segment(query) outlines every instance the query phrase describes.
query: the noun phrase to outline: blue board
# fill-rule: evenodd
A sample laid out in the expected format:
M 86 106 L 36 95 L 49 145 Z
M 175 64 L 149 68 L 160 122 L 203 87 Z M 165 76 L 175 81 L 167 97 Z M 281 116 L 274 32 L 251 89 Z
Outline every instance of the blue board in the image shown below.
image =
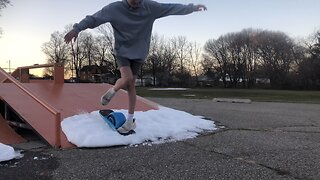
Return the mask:
M 130 130 L 129 132 L 125 133 L 120 133 L 120 132 L 116 130 L 123 125 L 126 121 L 126 118 L 124 114 L 120 112 L 114 112 L 113 110 L 107 109 L 105 110 L 100 110 L 99 113 L 104 121 L 115 131 L 116 131 L 120 134 L 126 136 L 132 134 L 136 133 L 135 132 L 134 130 Z
M 119 112 L 115 112 L 112 110 L 106 109 L 108 110 L 100 110 L 99 113 L 105 122 L 114 130 L 116 130 L 124 124 L 126 120 L 126 118 L 123 113 Z

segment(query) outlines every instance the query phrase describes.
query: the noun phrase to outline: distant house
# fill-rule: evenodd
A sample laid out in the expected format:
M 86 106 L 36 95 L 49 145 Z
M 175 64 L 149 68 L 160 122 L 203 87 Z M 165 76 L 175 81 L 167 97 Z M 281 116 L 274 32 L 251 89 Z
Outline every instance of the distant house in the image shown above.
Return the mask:
M 89 65 L 88 66 L 84 66 L 80 71 L 80 81 L 85 82 L 104 83 L 114 83 L 116 80 L 116 78 L 111 71 L 111 69 L 107 66 Z
M 269 84 L 270 84 L 270 79 L 268 78 L 257 78 L 256 80 L 256 84 L 266 84 L 264 85 Z
M 149 75 L 146 75 L 141 78 L 137 78 L 135 84 L 137 86 L 153 86 L 154 81 L 153 78 L 154 80 L 153 76 Z M 155 81 L 155 85 L 156 87 L 159 83 L 157 79 L 157 77 Z
M 215 80 L 215 79 L 206 75 L 200 75 L 198 78 L 199 85 L 202 86 L 207 86 L 209 87 L 214 86 L 216 85 Z

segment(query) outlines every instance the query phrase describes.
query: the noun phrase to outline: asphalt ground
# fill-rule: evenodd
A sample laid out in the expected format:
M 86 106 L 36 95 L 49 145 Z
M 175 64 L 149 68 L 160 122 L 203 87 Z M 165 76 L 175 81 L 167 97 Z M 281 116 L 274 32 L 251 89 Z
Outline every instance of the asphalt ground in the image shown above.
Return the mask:
M 220 128 L 216 131 L 203 134 L 196 138 L 184 141 L 161 144 L 154 144 L 146 143 L 135 146 L 123 146 L 104 148 L 58 150 L 50 147 L 37 139 L 25 144 L 14 146 L 23 150 L 24 158 L 0 163 L 0 179 L 129 179 L 222 179 L 304 179 L 320 179 L 320 104 L 301 104 L 254 102 L 250 104 L 238 103 L 214 102 L 210 100 L 149 98 L 162 105 L 194 114 L 204 116 L 215 121 Z

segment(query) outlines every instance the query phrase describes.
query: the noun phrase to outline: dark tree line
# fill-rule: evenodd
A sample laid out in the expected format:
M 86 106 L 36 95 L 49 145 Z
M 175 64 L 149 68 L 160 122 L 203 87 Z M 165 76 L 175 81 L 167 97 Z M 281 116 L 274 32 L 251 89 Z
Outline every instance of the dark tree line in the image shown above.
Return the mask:
M 261 30 L 246 29 L 240 32 L 233 33 L 229 33 L 220 37 L 216 40 L 212 39 L 207 41 L 204 47 L 204 54 L 203 67 L 206 67 L 204 72 L 222 80 L 225 87 L 236 87 L 240 85 L 243 87 L 254 87 L 257 79 L 269 79 L 272 88 L 319 88 L 319 66 L 316 65 L 319 60 L 319 46 L 319 33 L 317 34 L 318 38 L 318 42 L 307 48 L 294 42 L 294 40 L 284 33 L 280 32 Z
M 150 52 L 142 69 L 142 75 L 151 75 L 153 80 L 153 85 L 166 86 L 189 86 L 196 83 L 198 77 L 200 72 L 200 46 L 196 43 L 192 43 L 187 41 L 186 37 L 180 37 L 182 36 L 167 39 L 156 34 L 155 33 L 152 37 Z
M 56 62 L 64 63 L 65 65 L 66 74 L 68 74 L 75 78 L 80 78 L 80 71 L 84 66 L 91 65 L 95 65 L 99 67 L 107 66 L 114 75 L 115 77 L 118 73 L 116 67 L 115 61 L 113 55 L 112 45 L 113 41 L 113 36 L 111 30 L 109 26 L 104 25 L 104 26 L 99 27 L 98 32 L 93 33 L 83 32 L 80 33 L 76 41 L 69 44 L 64 43 L 64 36 L 71 28 L 71 26 L 66 27 L 65 31 L 61 32 L 57 31 L 52 34 L 51 35 L 50 41 L 44 43 L 42 47 L 42 51 L 46 54 L 48 63 L 58 63 Z M 45 72 L 50 75 L 50 71 Z
M 114 76 L 119 76 L 113 52 L 113 37 L 112 28 L 108 25 L 102 25 L 97 30 L 90 33 L 86 31 L 80 33 L 76 41 L 68 45 L 64 43 L 63 35 L 71 28 L 71 26 L 67 27 L 64 32 L 54 32 L 51 36 L 50 41 L 44 43 L 41 50 L 46 54 L 48 63 L 61 62 L 65 64 L 66 73 L 70 74 L 76 78 L 80 78 L 80 70 L 85 66 L 96 65 L 99 67 L 107 66 Z M 163 86 L 169 86 L 174 83 L 177 85 L 184 86 L 186 82 L 184 79 L 189 79 L 188 84 L 191 81 L 192 75 L 199 76 L 199 68 L 197 65 L 200 61 L 200 46 L 196 43 L 191 44 L 185 37 L 177 37 L 170 39 L 166 39 L 157 35 L 153 35 L 151 44 L 150 53 L 144 65 L 141 70 L 140 78 L 146 75 L 151 75 L 155 81 L 150 84 L 157 84 Z M 194 56 L 192 52 L 197 52 Z M 50 70 L 45 73 L 50 74 Z
M 213 81 L 215 85 L 221 85 L 225 87 L 247 87 L 249 88 L 257 86 L 257 80 L 265 79 L 270 81 L 270 87 L 275 88 L 320 89 L 320 66 L 319 59 L 320 49 L 319 45 L 320 41 L 320 32 L 315 35 L 313 42 L 304 44 L 297 43 L 285 33 L 274 31 L 251 29 L 246 29 L 240 32 L 228 33 L 219 37 L 218 39 L 209 39 L 202 48 L 198 43 L 188 41 L 186 37 L 181 36 L 168 38 L 153 33 L 149 54 L 138 77 L 142 79 L 147 76 L 152 78 L 151 85 L 164 86 L 196 86 L 200 84 L 200 77 L 206 77 Z M 113 37 L 112 28 L 108 25 L 102 25 L 97 31 L 81 32 L 76 42 L 69 46 L 63 42 L 63 36 L 72 26 L 67 27 L 64 32 L 54 32 L 51 36 L 50 41 L 44 43 L 42 48 L 48 59 L 48 62 L 63 62 L 66 67 L 66 73 L 72 73 L 74 77 L 79 77 L 81 68 L 87 65 L 107 66 L 112 71 L 114 76 L 119 75 L 113 54 Z
M 320 30 L 314 37 L 314 43 L 311 43 L 313 44 L 307 46 L 307 52 L 308 52 L 306 56 L 298 65 L 298 70 L 297 72 L 299 83 L 300 88 L 311 89 L 320 89 Z

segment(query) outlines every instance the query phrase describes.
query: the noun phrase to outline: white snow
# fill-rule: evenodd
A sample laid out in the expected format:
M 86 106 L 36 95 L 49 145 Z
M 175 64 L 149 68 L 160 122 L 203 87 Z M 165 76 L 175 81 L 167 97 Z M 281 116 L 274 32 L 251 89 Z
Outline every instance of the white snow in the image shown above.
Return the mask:
M 0 143 L 0 162 L 5 161 L 6 161 L 17 158 L 21 158 L 22 156 L 23 155 L 19 153 L 21 152 L 16 151 L 10 146 Z
M 128 136 L 122 136 L 108 126 L 101 117 L 97 111 L 81 114 L 64 119 L 61 124 L 63 132 L 65 133 L 69 141 L 79 147 L 103 147 L 119 145 L 135 145 L 139 144 L 148 145 L 161 143 L 175 141 L 186 140 L 184 139 L 194 138 L 204 131 L 212 131 L 216 129 L 215 125 L 213 121 L 205 120 L 201 117 L 192 115 L 188 113 L 161 106 L 159 110 L 152 110 L 144 112 L 135 112 L 136 123 L 137 123 L 136 133 Z M 23 155 L 18 151 L 16 151 L 10 146 L 0 143 L 0 162 L 22 157 Z M 122 113 L 127 114 L 127 110 L 114 110 Z
M 159 110 L 151 110 L 144 112 L 140 111 L 135 113 L 135 117 L 137 125 L 136 133 L 131 135 L 125 136 L 120 135 L 119 133 L 111 129 L 100 116 L 98 111 L 73 116 L 64 119 L 61 124 L 64 133 L 69 141 L 79 147 L 104 147 L 120 145 L 133 145 L 142 144 L 147 142 L 154 143 L 162 143 L 170 141 L 179 141 L 191 138 L 194 138 L 204 131 L 212 131 L 216 129 L 215 125 L 213 121 L 205 120 L 202 117 L 193 115 L 188 113 L 161 106 Z M 127 110 L 114 110 L 122 113 L 127 114 Z

